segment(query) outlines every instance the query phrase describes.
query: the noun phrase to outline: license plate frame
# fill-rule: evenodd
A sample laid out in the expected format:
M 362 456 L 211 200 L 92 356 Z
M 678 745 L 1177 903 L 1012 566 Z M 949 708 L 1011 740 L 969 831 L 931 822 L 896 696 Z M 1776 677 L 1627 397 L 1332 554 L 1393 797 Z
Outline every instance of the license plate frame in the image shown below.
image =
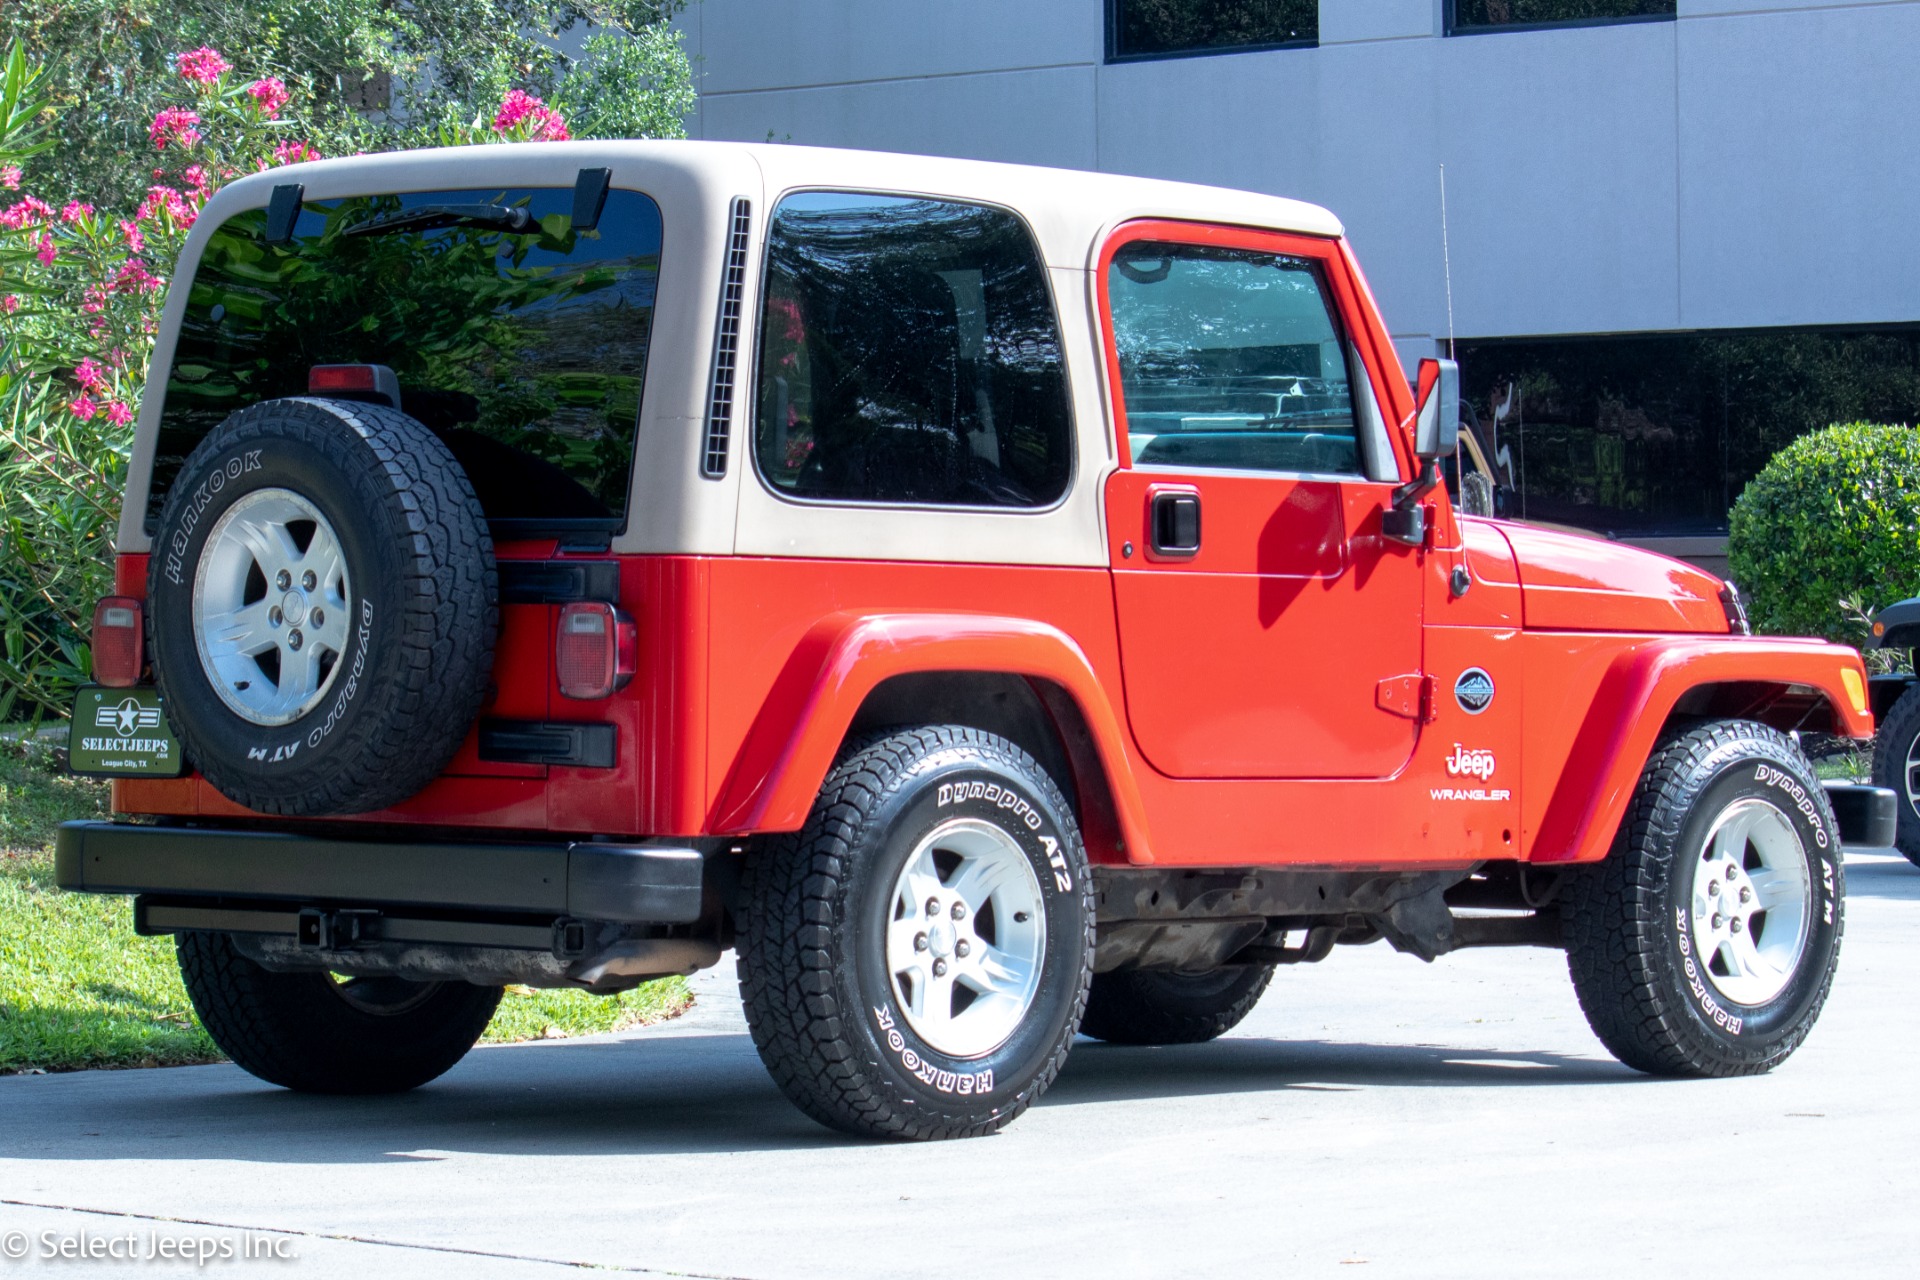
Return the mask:
M 186 772 L 181 745 L 169 722 L 159 691 L 151 686 L 124 688 L 83 686 L 74 692 L 68 744 L 69 772 L 78 776 L 100 778 L 175 778 Z

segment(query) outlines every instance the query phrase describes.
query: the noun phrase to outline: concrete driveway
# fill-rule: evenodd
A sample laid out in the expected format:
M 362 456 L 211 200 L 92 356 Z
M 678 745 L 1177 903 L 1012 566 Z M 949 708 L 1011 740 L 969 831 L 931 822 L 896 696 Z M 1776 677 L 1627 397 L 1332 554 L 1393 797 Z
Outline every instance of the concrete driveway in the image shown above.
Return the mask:
M 1920 871 L 1895 856 L 1849 858 L 1849 918 L 1839 983 L 1812 1040 L 1768 1078 L 1706 1082 L 1650 1081 L 1611 1062 L 1585 1028 L 1557 952 L 1468 952 L 1426 966 L 1376 945 L 1282 974 L 1239 1031 L 1207 1047 L 1138 1051 L 1082 1042 L 1046 1100 L 998 1138 L 910 1147 L 847 1141 L 808 1122 L 767 1081 L 744 1030 L 729 971 L 702 976 L 697 1010 L 673 1024 L 617 1037 L 480 1049 L 441 1081 L 409 1096 L 375 1100 L 308 1099 L 267 1087 L 229 1066 L 0 1079 L 0 1238 L 24 1230 L 36 1255 L 47 1239 L 208 1239 L 236 1254 L 213 1268 L 230 1275 L 258 1266 L 304 1276 L 533 1276 L 581 1267 L 699 1276 L 990 1280 L 1024 1276 L 1913 1275 L 1920 1238 L 1920 1099 L 1916 1099 Z M 0 1261 L 5 1275 L 123 1273 L 131 1264 L 40 1260 Z

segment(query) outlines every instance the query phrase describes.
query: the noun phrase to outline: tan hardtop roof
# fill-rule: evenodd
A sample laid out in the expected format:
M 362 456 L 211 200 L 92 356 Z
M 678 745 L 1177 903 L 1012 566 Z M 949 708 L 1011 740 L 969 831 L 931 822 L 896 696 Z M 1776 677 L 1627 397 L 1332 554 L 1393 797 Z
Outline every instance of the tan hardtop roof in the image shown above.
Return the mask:
M 280 168 L 247 177 L 222 190 L 207 211 L 215 222 L 241 209 L 266 204 L 273 186 L 294 180 L 306 184 L 308 199 L 454 186 L 569 185 L 579 167 L 611 167 L 618 185 L 641 185 L 645 171 L 666 169 L 716 194 L 756 175 L 772 199 L 789 190 L 831 188 L 905 192 L 994 203 L 1014 208 L 1034 225 L 1054 265 L 1084 267 L 1086 249 L 1104 229 L 1131 219 L 1147 217 L 1218 222 L 1324 236 L 1339 236 L 1342 225 L 1330 212 L 1313 204 L 1246 191 L 1106 173 L 907 154 L 772 144 L 684 141 L 585 141 L 445 148 L 339 158 Z

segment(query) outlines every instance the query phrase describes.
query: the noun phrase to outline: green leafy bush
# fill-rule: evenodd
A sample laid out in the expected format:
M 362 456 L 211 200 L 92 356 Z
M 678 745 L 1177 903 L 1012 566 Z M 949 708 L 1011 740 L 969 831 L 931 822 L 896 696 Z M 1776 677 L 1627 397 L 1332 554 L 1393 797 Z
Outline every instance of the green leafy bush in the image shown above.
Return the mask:
M 1871 609 L 1920 593 L 1920 432 L 1903 425 L 1854 423 L 1831 426 L 1803 437 L 1776 454 L 1741 494 L 1730 515 L 1729 572 L 1745 594 L 1756 630 L 1769 634 L 1818 635 L 1857 645 L 1866 638 L 1860 603 Z

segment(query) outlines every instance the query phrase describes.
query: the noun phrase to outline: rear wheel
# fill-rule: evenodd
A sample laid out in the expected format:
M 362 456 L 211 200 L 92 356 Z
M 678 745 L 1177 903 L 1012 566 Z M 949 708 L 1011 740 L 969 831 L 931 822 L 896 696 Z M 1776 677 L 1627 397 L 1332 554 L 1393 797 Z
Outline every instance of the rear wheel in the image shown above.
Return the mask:
M 777 1083 L 798 1106 L 822 1123 L 857 1134 L 920 1139 L 979 1135 L 1000 1129 L 1039 1097 L 1061 1068 L 1084 1008 L 1093 945 L 1093 894 L 1077 827 L 1057 786 L 1031 757 L 1003 739 L 968 727 L 938 726 L 897 732 L 850 751 L 830 774 L 804 830 L 757 844 L 748 855 L 738 959 L 747 1018 L 756 1046 Z
M 387 977 L 345 978 L 322 972 L 278 973 L 241 955 L 224 934 L 192 932 L 178 935 L 176 945 L 184 982 L 199 1018 L 213 1040 L 237 1065 L 267 1082 L 298 1091 L 326 1094 L 377 1094 L 409 1090 L 434 1079 L 455 1065 L 482 1036 L 502 995 L 502 989 L 459 982 L 419 982 Z
M 1831 987 L 1843 929 L 1843 875 L 1839 829 L 1813 769 L 1790 738 L 1761 724 L 1730 721 L 1705 724 L 1671 736 L 1653 753 L 1608 859 L 1569 878 L 1564 918 L 1571 976 L 1591 1027 L 1611 1052 L 1628 1066 L 1663 1075 L 1728 1076 L 1765 1072 L 1786 1059 L 1810 1032 Z
M 1199 1043 L 1214 1039 L 1236 1026 L 1256 1005 L 1274 974 L 1272 965 L 1225 966 L 1196 974 L 1159 970 L 1122 970 L 1094 975 L 1081 1033 L 1111 1043 L 1134 1045 L 1165 1045 Z
M 1920 682 L 1908 687 L 1888 712 L 1876 737 L 1873 764 L 1874 784 L 1893 790 L 1896 796 L 1896 846 L 1911 861 L 1920 866 Z

